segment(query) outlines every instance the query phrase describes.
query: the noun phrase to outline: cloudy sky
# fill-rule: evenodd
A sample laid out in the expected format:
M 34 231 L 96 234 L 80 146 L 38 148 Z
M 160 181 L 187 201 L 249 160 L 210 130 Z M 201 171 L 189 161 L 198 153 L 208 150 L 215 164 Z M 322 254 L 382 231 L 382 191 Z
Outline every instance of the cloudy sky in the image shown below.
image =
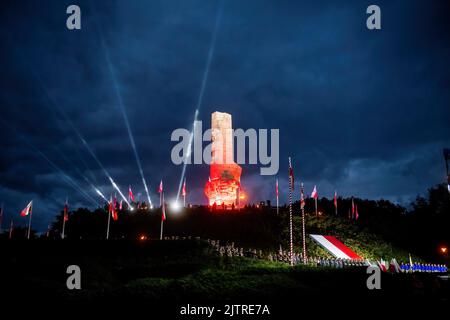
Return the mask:
M 320 195 L 330 197 L 336 188 L 339 194 L 375 199 L 384 198 L 405 204 L 446 177 L 441 148 L 450 146 L 450 24 L 447 17 L 450 7 L 448 1 L 378 1 L 382 14 L 382 30 L 370 31 L 366 27 L 368 1 L 319 1 L 304 3 L 297 1 L 232 0 L 136 1 L 17 1 L 2 1 L 0 13 L 0 131 L 0 199 L 5 209 L 4 228 L 12 216 L 17 223 L 27 224 L 17 214 L 33 198 L 35 229 L 44 230 L 68 197 L 72 208 L 82 206 L 93 208 L 103 200 L 92 190 L 91 182 L 109 197 L 112 190 L 103 170 L 87 149 L 86 144 L 125 193 L 130 184 L 136 193 L 145 194 L 124 118 L 128 118 L 139 158 L 154 202 L 158 203 L 157 186 L 164 179 L 168 199 L 175 197 L 182 168 L 172 164 L 170 135 L 174 129 L 191 127 L 212 42 L 214 26 L 218 25 L 213 53 L 199 114 L 206 127 L 210 126 L 211 111 L 232 113 L 234 128 L 280 129 L 280 170 L 277 176 L 259 176 L 259 165 L 243 165 L 242 185 L 252 201 L 273 199 L 275 179 L 279 178 L 284 203 L 287 184 L 287 157 L 292 156 L 297 181 L 304 181 L 307 192 L 317 183 Z M 208 165 L 187 166 L 188 202 L 207 203 L 202 189 L 208 178 Z M 66 28 L 66 6 L 77 3 L 82 13 L 82 30 L 70 31 Z

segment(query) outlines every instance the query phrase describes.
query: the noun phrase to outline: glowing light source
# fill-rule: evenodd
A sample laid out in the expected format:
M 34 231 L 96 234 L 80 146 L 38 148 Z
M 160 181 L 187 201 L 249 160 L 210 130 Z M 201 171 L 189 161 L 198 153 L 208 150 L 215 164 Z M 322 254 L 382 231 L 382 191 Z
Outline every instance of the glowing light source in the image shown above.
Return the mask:
M 171 203 L 171 209 L 176 212 L 180 211 L 181 207 L 178 201 L 175 201 Z
M 448 248 L 445 246 L 441 246 L 443 247 L 439 247 L 441 248 L 439 249 L 442 254 L 447 254 L 448 252 Z
M 147 236 L 145 235 L 140 235 L 139 239 L 140 241 L 144 241 L 147 240 Z

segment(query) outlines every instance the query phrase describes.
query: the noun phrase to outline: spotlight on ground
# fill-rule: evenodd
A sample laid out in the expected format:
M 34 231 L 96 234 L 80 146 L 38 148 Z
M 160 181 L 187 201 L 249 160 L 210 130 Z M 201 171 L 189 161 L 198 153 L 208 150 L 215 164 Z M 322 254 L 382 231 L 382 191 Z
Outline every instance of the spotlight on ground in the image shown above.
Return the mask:
M 181 207 L 181 206 L 178 201 L 175 201 L 171 203 L 171 209 L 175 212 L 176 212 L 180 211 Z

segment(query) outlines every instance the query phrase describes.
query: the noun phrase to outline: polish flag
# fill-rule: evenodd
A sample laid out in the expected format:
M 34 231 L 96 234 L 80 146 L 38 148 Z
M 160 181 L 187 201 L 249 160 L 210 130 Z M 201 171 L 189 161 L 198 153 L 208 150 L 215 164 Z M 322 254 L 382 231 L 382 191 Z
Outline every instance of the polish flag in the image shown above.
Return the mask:
M 69 212 L 68 202 L 67 198 L 66 200 L 63 211 L 64 213 L 64 221 L 68 221 L 69 219 L 68 210 Z
M 355 207 L 354 200 L 352 197 L 352 203 L 351 214 L 351 218 L 353 218 L 355 214 Z
M 337 204 L 338 206 L 337 201 L 337 191 L 335 191 L 334 196 L 334 204 L 335 208 L 337 208 Z
M 20 214 L 22 217 L 27 216 L 30 214 L 32 214 L 32 205 L 33 201 L 30 201 L 28 205 L 22 210 Z
M 311 194 L 311 197 L 315 199 L 319 198 L 318 197 L 318 194 L 316 186 L 314 186 L 314 188 Z
M 278 199 L 279 195 L 279 191 L 278 178 L 276 181 L 276 196 Z
M 377 261 L 377 263 L 379 267 L 383 272 L 387 272 L 388 271 L 388 267 L 386 261 L 385 262 L 382 258 L 381 261 Z
M 183 183 L 182 190 L 182 196 L 186 196 L 186 178 Z
M 164 221 L 166 220 L 165 205 L 163 202 L 162 209 L 162 213 L 161 220 Z
M 129 196 L 130 200 L 134 202 L 135 200 L 135 198 L 131 188 L 131 186 L 129 186 Z
M 158 191 L 158 193 L 162 193 L 163 191 L 163 183 L 161 179 Z
M 114 196 L 114 201 L 111 196 L 109 204 L 109 215 L 110 213 L 114 221 L 118 220 L 118 216 L 117 214 L 116 207 L 117 201 L 115 197 Z
M 303 183 L 301 183 L 300 196 L 300 200 L 301 208 L 302 210 L 305 206 L 305 202 L 304 191 Z
M 360 259 L 362 258 L 336 238 L 332 236 L 327 236 L 311 234 L 311 238 L 335 257 L 343 259 Z

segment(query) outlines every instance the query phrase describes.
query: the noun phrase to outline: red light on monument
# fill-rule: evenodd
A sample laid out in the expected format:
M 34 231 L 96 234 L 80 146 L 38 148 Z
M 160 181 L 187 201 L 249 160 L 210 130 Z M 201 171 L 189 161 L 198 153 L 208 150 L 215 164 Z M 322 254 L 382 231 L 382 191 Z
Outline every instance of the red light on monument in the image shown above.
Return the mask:
M 237 192 L 240 186 L 240 179 L 242 168 L 234 162 L 233 136 L 232 131 L 232 119 L 230 114 L 218 112 L 212 113 L 212 145 L 211 149 L 212 157 L 210 168 L 210 177 L 205 186 L 205 194 L 208 198 L 208 202 L 210 206 L 216 205 L 219 206 L 225 205 L 227 207 L 236 206 Z

